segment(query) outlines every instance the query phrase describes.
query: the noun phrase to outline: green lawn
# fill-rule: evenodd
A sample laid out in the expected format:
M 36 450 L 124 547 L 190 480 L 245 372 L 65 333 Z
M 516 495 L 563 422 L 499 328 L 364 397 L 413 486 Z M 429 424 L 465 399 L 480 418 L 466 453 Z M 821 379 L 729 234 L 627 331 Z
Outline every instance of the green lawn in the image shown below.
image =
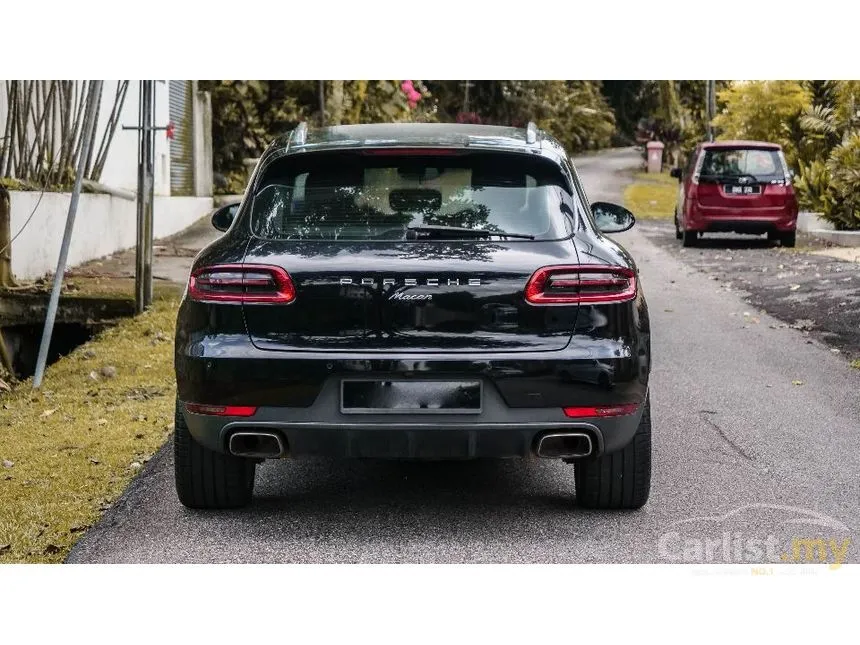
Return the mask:
M 624 205 L 639 219 L 669 219 L 673 217 L 677 200 L 678 186 L 677 179 L 670 177 L 668 173 L 652 174 L 641 172 L 634 175 L 635 181 L 624 190 Z
M 48 367 L 41 391 L 33 391 L 29 379 L 0 396 L 0 563 L 21 562 L 61 562 L 84 531 L 98 519 L 103 509 L 118 497 L 145 462 L 168 438 L 173 428 L 174 387 L 173 340 L 177 303 L 174 299 L 157 301 L 149 312 L 121 322 Z

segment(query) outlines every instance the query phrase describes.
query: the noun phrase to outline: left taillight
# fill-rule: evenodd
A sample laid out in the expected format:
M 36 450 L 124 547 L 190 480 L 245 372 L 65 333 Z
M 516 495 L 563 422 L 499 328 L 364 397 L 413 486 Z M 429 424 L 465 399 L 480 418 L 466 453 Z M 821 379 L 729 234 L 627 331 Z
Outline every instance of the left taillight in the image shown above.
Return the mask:
M 257 410 L 257 406 L 214 405 L 195 403 L 185 403 L 185 408 L 187 412 L 200 415 L 217 416 L 238 416 L 242 417 L 253 416 Z
M 525 300 L 531 305 L 552 305 L 591 304 L 619 302 L 630 300 L 636 297 L 636 277 L 634 271 L 625 267 L 593 265 L 546 266 L 536 271 L 529 280 L 524 291 Z
M 217 265 L 201 267 L 192 272 L 189 282 L 189 296 L 192 300 L 204 302 L 269 303 L 279 303 L 286 304 L 295 300 L 296 294 L 295 287 L 288 273 L 282 267 L 266 265 L 238 264 L 236 265 Z

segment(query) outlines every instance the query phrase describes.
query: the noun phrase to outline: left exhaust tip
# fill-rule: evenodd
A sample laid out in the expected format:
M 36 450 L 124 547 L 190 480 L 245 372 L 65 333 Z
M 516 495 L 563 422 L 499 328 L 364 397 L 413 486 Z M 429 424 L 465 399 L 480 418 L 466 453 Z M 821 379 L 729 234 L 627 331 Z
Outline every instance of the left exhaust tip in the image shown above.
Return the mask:
M 246 431 L 238 431 L 231 434 L 228 444 L 228 449 L 230 453 L 236 456 L 252 458 L 278 458 L 287 456 L 286 442 L 277 434 L 266 432 Z

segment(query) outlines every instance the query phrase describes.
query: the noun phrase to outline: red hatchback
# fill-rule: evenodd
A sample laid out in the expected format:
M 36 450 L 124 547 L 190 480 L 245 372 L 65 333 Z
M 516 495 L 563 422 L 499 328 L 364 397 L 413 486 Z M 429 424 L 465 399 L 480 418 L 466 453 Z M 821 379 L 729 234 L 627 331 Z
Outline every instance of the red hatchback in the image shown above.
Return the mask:
M 699 144 L 687 167 L 673 169 L 670 173 L 680 181 L 678 204 L 675 213 L 676 238 L 683 240 L 683 246 L 693 246 L 704 232 L 731 232 L 760 235 L 766 233 L 770 241 L 780 241 L 782 246 L 794 247 L 798 206 L 789 171 L 781 147 L 776 144 L 752 141 L 722 141 Z

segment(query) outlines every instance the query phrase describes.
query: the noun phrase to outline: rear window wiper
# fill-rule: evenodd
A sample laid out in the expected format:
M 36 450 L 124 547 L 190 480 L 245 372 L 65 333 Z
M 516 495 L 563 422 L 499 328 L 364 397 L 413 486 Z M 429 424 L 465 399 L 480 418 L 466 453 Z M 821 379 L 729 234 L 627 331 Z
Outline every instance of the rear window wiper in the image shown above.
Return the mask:
M 452 233 L 475 237 L 493 236 L 511 238 L 534 240 L 535 236 L 530 234 L 510 233 L 502 231 L 494 231 L 486 229 L 477 229 L 462 227 L 438 225 L 407 226 L 407 239 L 416 239 L 429 238 L 437 233 L 441 234 Z

